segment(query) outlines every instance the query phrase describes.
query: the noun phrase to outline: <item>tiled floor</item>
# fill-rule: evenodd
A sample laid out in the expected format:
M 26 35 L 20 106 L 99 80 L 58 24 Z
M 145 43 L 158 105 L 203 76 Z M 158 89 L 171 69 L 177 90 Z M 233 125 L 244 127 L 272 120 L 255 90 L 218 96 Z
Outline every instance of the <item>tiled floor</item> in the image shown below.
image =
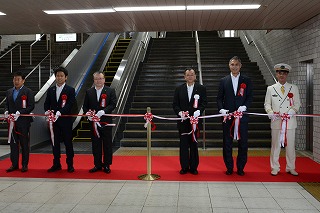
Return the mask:
M 302 187 L 298 183 L 250 182 L 178 182 L 156 181 L 116 181 L 94 180 L 34 179 L 0 178 L 0 212 L 43 212 L 47 213 L 52 212 L 92 212 L 96 213 L 101 212 L 115 212 L 145 213 L 150 212 L 155 213 L 159 212 L 163 213 L 180 212 L 186 213 L 205 212 L 257 212 L 261 213 L 266 212 L 307 213 L 320 212 L 320 203 Z M 8 150 L 0 150 L 1 155 L 7 154 Z

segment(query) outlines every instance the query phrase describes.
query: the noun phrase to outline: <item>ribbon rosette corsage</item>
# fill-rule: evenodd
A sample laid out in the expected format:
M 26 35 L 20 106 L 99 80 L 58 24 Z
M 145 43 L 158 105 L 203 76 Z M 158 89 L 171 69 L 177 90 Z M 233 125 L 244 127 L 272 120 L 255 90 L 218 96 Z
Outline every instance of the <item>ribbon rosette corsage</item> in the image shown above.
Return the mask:
M 27 96 L 26 95 L 22 95 L 21 97 L 22 103 L 22 108 L 26 108 L 27 102 L 26 104 L 27 99 Z
M 194 101 L 193 108 L 198 108 L 198 101 L 200 97 L 198 94 L 195 94 L 194 97 Z
M 101 101 L 100 106 L 102 107 L 106 107 L 106 101 L 107 95 L 105 94 L 101 94 Z
M 62 103 L 61 107 L 63 108 L 65 105 L 67 100 L 67 96 L 68 95 L 64 94 L 60 97 L 62 98 Z
M 239 96 L 243 96 L 244 95 L 244 91 L 246 87 L 246 84 L 245 83 L 241 83 L 240 88 L 238 94 Z
M 290 106 L 293 106 L 294 104 L 293 97 L 293 93 L 288 93 L 289 103 L 290 101 Z

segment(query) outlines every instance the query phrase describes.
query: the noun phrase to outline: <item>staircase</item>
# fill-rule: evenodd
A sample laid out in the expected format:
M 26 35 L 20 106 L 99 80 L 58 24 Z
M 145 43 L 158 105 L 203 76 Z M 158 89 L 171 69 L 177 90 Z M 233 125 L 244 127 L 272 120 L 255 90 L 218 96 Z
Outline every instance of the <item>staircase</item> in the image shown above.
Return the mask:
M 104 70 L 105 78 L 106 80 L 105 85 L 110 86 L 117 71 L 123 57 L 131 40 L 132 39 L 118 39 L 118 40 L 112 52 Z M 76 131 L 75 129 L 75 135 L 73 138 L 73 142 L 91 142 L 91 136 L 90 132 L 89 123 L 85 118 L 83 118 L 80 123 L 79 128 L 78 127 Z
M 167 33 L 168 38 L 153 39 L 151 46 L 150 52 L 142 66 L 139 77 L 136 83 L 137 85 L 132 92 L 134 95 L 133 100 L 129 106 L 128 112 L 134 114 L 146 114 L 146 107 L 151 107 L 151 111 L 155 115 L 166 117 L 175 117 L 172 107 L 173 96 L 175 88 L 179 85 L 185 82 L 184 77 L 184 68 L 191 67 L 197 69 L 194 38 L 191 38 L 192 32 L 180 32 L 178 33 Z M 250 111 L 264 113 L 263 102 L 266 89 L 266 85 L 256 63 L 250 61 L 239 38 L 219 38 L 216 33 L 208 32 L 199 33 L 202 63 L 203 78 L 204 84 L 207 88 L 208 104 L 206 110 L 207 115 L 217 114 L 216 97 L 220 79 L 230 73 L 228 66 L 229 59 L 234 55 L 238 55 L 242 60 L 242 65 L 241 73 L 248 75 L 252 80 L 254 87 L 254 99 Z M 160 120 L 155 118 L 153 120 L 157 127 L 155 131 L 152 131 L 152 146 L 157 147 L 179 147 L 179 140 L 178 133 L 175 121 Z M 128 118 L 123 133 L 123 137 L 120 141 L 121 146 L 143 147 L 146 146 L 146 130 L 143 125 L 145 121 L 140 117 L 138 118 Z M 249 124 L 249 147 L 269 147 L 271 135 L 268 118 L 251 116 Z M 206 119 L 206 147 L 222 147 L 222 126 L 220 118 Z M 200 140 L 199 146 L 202 146 L 202 140 Z M 182 35 L 187 37 L 178 37 Z

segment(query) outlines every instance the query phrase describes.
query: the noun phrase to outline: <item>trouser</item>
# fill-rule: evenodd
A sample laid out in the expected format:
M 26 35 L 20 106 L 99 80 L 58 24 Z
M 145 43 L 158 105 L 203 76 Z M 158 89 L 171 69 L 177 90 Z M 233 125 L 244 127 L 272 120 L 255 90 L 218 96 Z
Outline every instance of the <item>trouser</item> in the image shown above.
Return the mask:
M 66 153 L 67 159 L 66 157 L 66 162 L 68 166 L 69 167 L 73 166 L 73 161 L 74 153 L 72 141 L 72 123 L 65 123 L 62 126 L 60 122 L 58 123 L 54 123 L 53 127 L 54 131 L 54 146 L 52 146 L 53 153 L 54 157 L 53 164 L 56 166 L 61 166 L 60 157 L 61 159 L 61 152 L 60 143 L 63 141 L 66 149 Z
M 112 145 L 112 127 L 104 126 L 106 127 L 98 127 L 98 130 L 100 137 L 96 136 L 92 130 L 92 137 L 91 135 L 92 143 L 92 151 L 94 158 L 94 163 L 95 167 L 100 168 L 106 166 L 110 166 L 112 163 L 113 154 Z
M 280 172 L 280 166 L 279 159 L 281 148 L 279 140 L 279 138 L 281 130 L 279 129 L 272 129 L 272 140 L 270 157 L 270 161 L 271 169 L 279 170 Z M 295 149 L 295 129 L 288 129 L 287 132 L 287 146 L 285 147 L 286 155 L 286 170 L 296 169 L 295 168 L 295 162 L 296 158 Z
M 227 170 L 233 170 L 234 166 L 233 158 L 232 154 L 233 144 L 233 137 L 231 137 L 231 135 L 233 136 L 233 128 L 230 132 L 230 128 L 232 124 L 232 120 L 223 123 L 223 157 Z M 244 170 L 244 168 L 247 162 L 248 143 L 247 138 L 248 140 L 248 123 L 243 121 L 240 125 L 240 140 L 238 140 L 238 145 L 237 166 L 237 170 L 241 170 L 240 171 Z
M 194 141 L 192 141 L 192 135 L 181 135 L 181 132 L 179 132 L 180 142 L 180 164 L 182 169 L 189 169 L 192 171 L 197 170 L 197 168 L 199 164 L 198 143 Z
M 13 167 L 19 167 L 19 153 L 20 147 L 21 145 L 22 155 L 22 166 L 28 166 L 29 161 L 30 143 L 30 137 L 29 133 L 30 127 L 20 127 L 18 126 L 13 129 L 11 140 L 10 143 L 10 150 L 11 150 L 10 154 L 10 158 Z

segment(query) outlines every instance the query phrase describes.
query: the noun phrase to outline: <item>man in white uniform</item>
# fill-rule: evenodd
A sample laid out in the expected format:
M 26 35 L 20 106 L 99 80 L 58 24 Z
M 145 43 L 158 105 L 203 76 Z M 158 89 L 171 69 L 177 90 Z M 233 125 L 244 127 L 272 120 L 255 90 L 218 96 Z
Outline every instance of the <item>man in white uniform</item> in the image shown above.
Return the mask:
M 297 123 L 295 115 L 298 111 L 300 107 L 301 103 L 298 89 L 296 85 L 291 84 L 287 82 L 287 78 L 291 68 L 289 65 L 281 63 L 274 66 L 276 73 L 277 83 L 268 87 L 266 93 L 264 106 L 267 113 L 268 113 L 271 120 L 272 139 L 270 159 L 271 169 L 271 175 L 277 175 L 280 170 L 279 157 L 281 149 L 281 146 L 285 146 L 286 154 L 286 172 L 291 174 L 297 177 L 298 174 L 295 169 L 295 161 L 296 157 L 295 150 L 295 130 L 297 126 Z

